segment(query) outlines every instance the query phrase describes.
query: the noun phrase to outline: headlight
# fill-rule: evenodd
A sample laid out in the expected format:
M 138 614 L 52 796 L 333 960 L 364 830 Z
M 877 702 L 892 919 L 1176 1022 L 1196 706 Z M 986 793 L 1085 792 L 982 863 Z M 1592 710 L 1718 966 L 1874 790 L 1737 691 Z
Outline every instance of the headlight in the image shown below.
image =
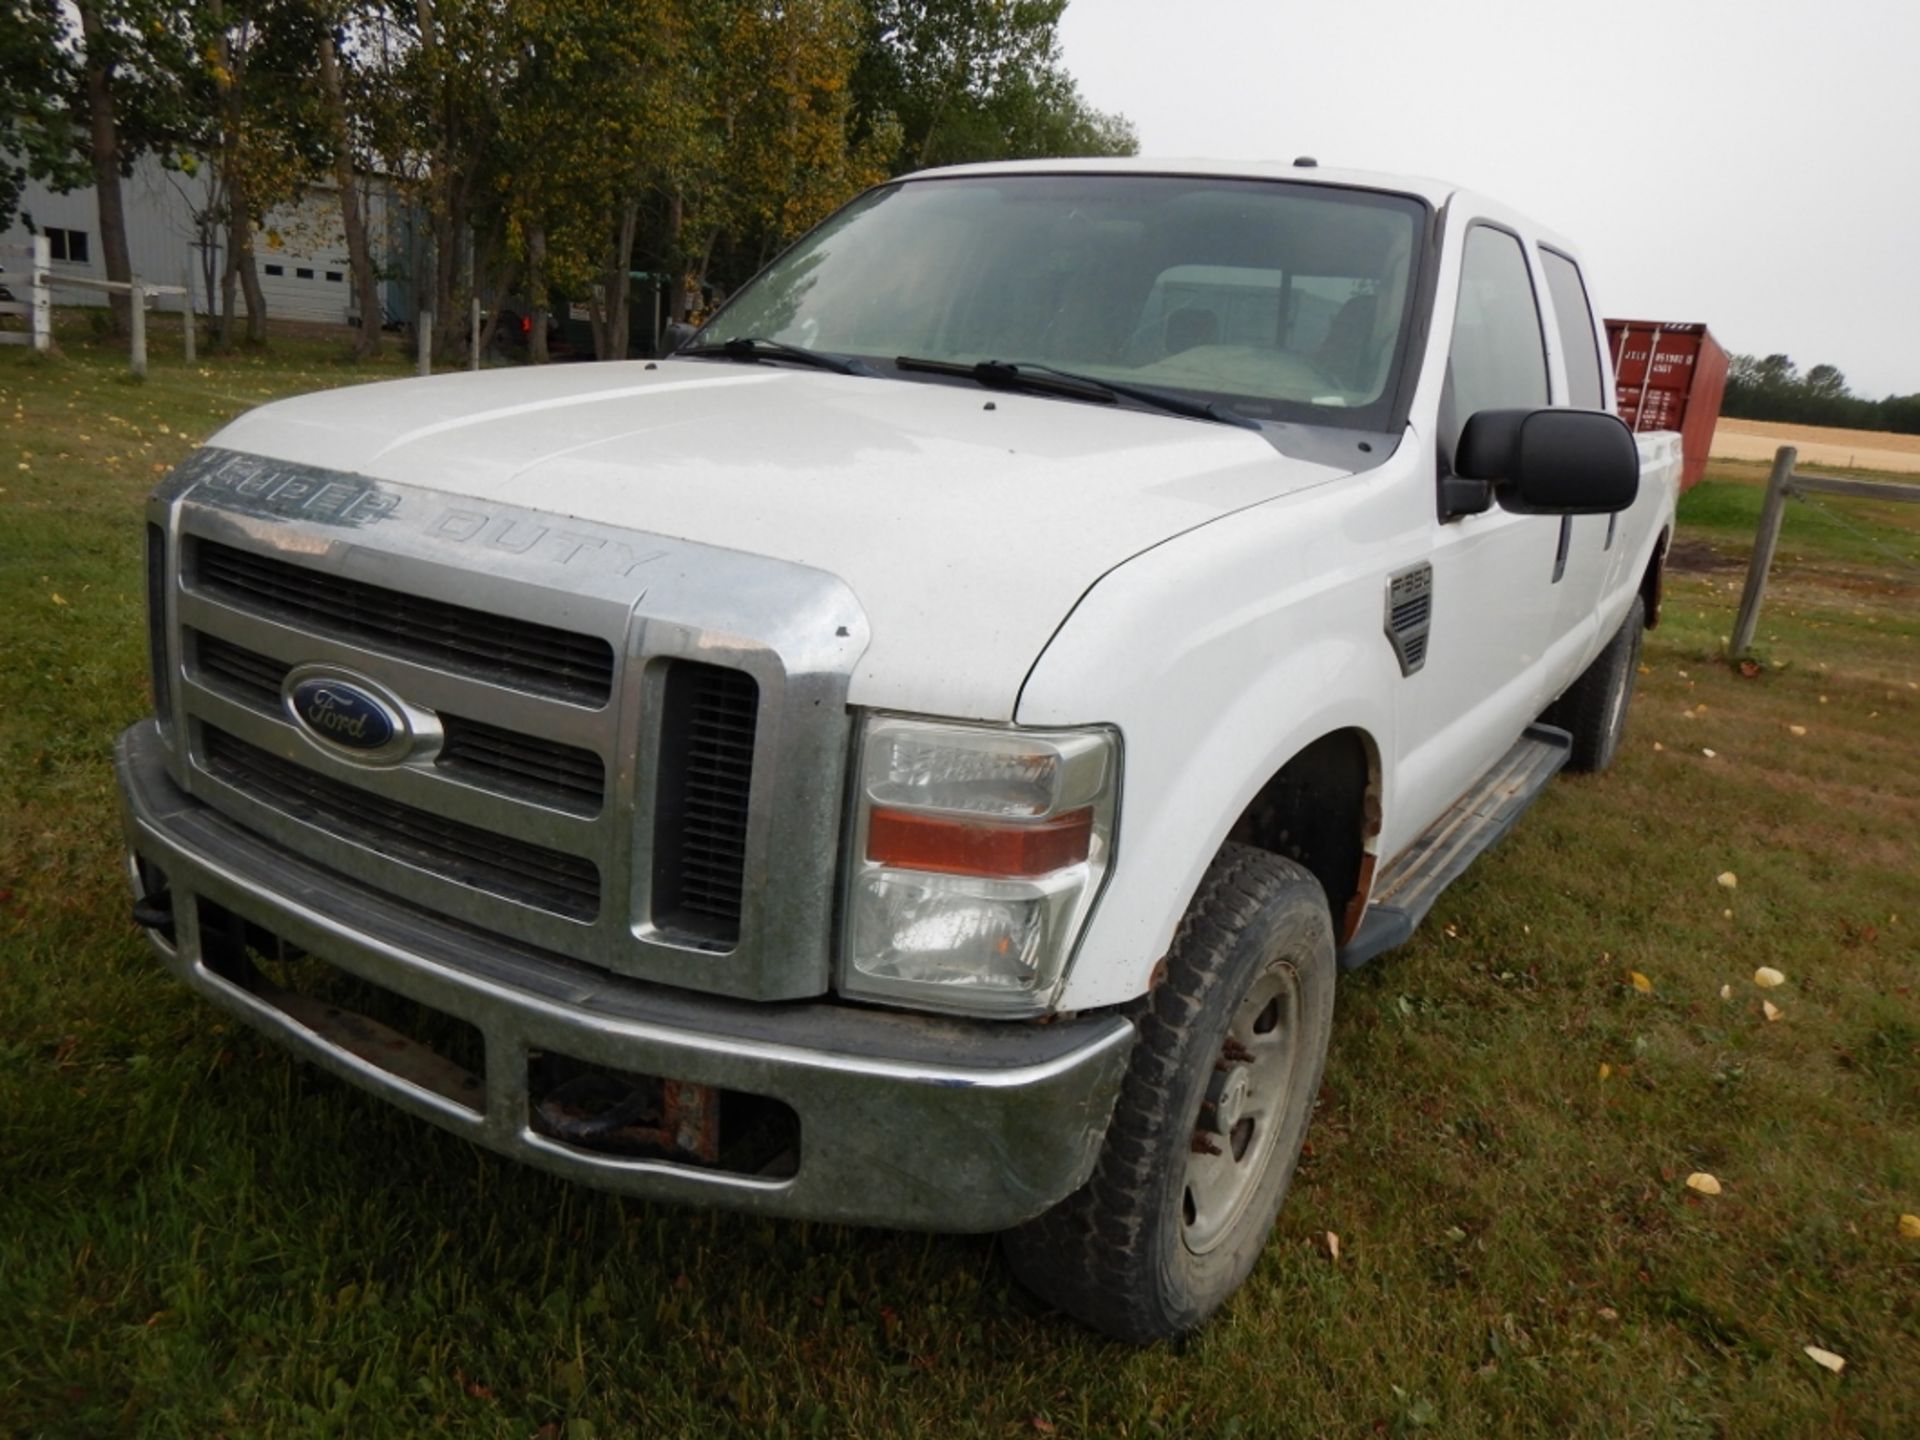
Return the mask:
M 863 728 L 857 765 L 859 783 L 842 947 L 841 988 L 845 993 L 898 1000 L 925 1007 L 1011 1015 L 1039 1013 L 1048 1009 L 1110 864 L 1119 768 L 1119 739 L 1112 730 L 1018 730 L 875 716 Z

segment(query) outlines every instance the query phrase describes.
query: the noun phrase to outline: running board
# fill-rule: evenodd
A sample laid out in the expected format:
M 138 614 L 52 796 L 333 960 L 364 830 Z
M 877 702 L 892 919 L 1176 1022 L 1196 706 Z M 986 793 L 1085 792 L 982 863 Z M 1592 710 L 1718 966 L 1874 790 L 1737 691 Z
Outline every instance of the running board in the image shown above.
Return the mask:
M 1504 757 L 1384 869 L 1374 885 L 1368 908 L 1353 938 L 1338 952 L 1341 968 L 1352 969 L 1409 939 L 1442 891 L 1465 871 L 1479 855 L 1504 837 L 1567 759 L 1572 743 L 1568 731 L 1538 722 L 1530 726 Z

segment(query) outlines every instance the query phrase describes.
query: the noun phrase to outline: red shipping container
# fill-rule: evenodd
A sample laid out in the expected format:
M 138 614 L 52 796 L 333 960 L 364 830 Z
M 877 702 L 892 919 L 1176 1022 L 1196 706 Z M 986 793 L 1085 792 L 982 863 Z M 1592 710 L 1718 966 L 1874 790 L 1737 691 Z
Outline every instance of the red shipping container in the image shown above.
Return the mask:
M 1682 437 L 1683 462 L 1682 489 L 1690 488 L 1704 473 L 1727 379 L 1729 357 L 1703 324 L 1609 319 L 1606 323 L 1613 363 L 1618 411 L 1622 419 L 1635 431 L 1678 430 Z

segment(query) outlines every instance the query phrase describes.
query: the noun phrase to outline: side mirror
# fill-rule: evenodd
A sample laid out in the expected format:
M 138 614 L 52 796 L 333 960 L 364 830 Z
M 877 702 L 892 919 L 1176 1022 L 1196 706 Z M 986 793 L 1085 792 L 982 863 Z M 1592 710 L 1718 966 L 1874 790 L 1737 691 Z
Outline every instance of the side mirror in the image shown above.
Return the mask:
M 687 343 L 697 332 L 697 327 L 686 322 L 674 321 L 667 324 L 663 333 L 660 349 L 661 356 L 670 356 Z
M 1620 419 L 1604 412 L 1558 408 L 1533 410 L 1486 410 L 1472 415 L 1462 431 L 1454 458 L 1454 473 L 1465 479 L 1492 482 L 1497 502 L 1514 513 L 1567 515 L 1612 513 L 1628 508 L 1637 497 L 1641 463 L 1632 433 Z

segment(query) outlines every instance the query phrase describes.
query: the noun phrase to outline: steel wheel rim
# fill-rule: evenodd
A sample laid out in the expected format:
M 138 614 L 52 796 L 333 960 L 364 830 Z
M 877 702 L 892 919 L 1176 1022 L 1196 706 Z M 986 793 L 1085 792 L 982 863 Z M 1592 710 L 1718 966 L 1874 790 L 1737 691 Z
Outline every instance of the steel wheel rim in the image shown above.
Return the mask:
M 1190 1253 L 1202 1256 L 1218 1246 L 1234 1229 L 1260 1187 L 1286 1119 L 1293 1088 L 1296 1024 L 1300 1006 L 1300 981 L 1292 964 L 1281 964 L 1263 973 L 1249 990 L 1230 1023 L 1197 1116 L 1179 1200 L 1183 1242 Z

